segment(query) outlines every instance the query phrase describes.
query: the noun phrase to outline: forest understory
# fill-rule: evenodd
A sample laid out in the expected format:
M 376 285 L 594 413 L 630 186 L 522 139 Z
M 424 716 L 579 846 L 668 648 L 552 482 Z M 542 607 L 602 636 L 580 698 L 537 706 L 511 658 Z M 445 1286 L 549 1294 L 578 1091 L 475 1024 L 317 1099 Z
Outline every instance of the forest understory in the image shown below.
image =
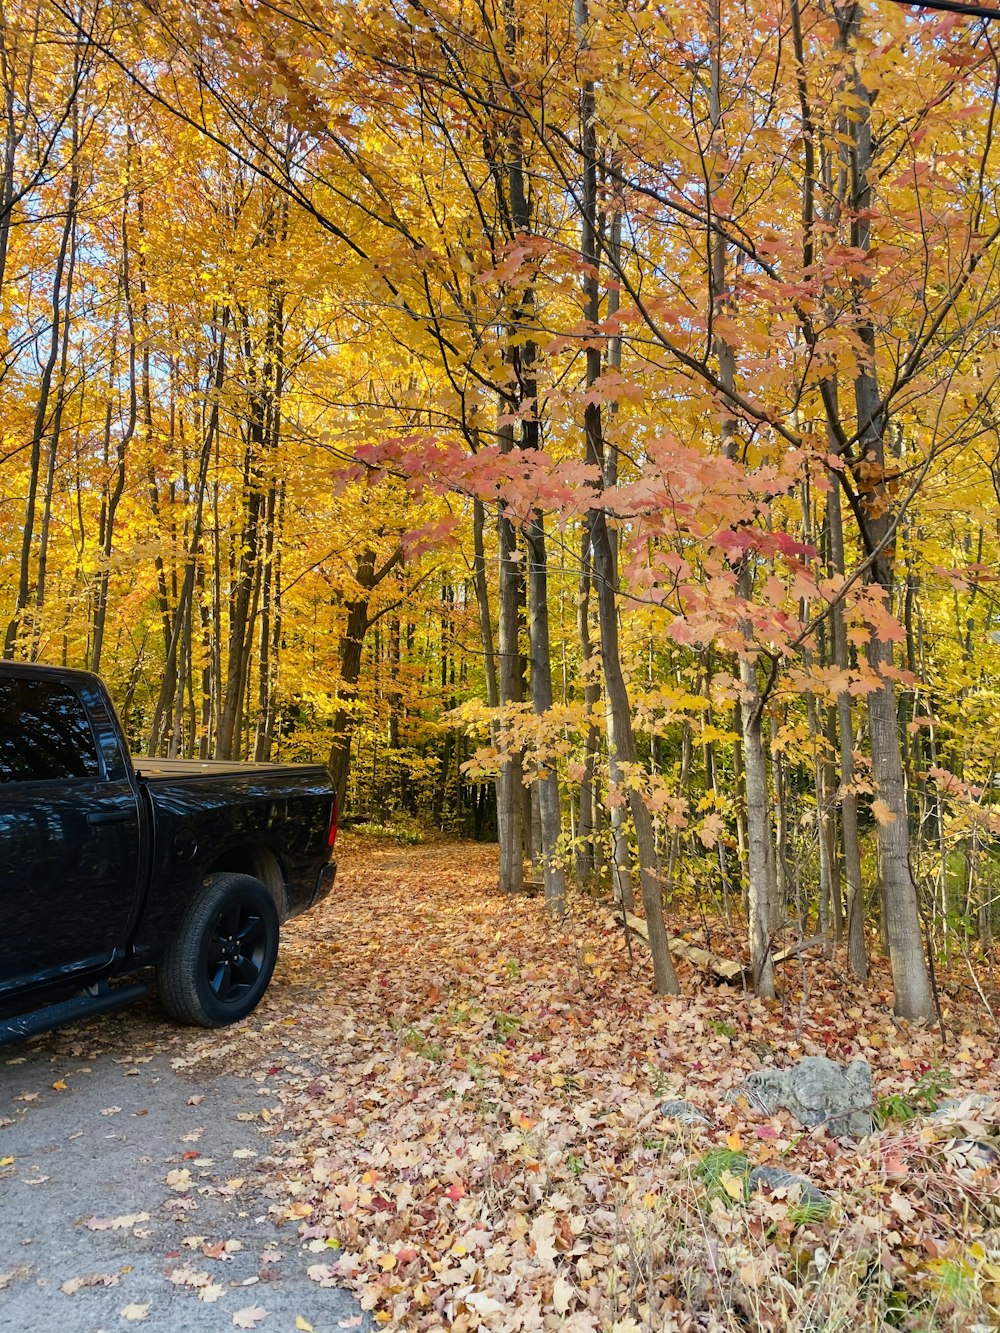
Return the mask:
M 842 961 L 804 953 L 780 969 L 780 999 L 766 1002 L 677 961 L 683 996 L 654 995 L 648 958 L 637 941 L 630 961 L 620 924 L 597 896 L 571 894 L 566 917 L 555 922 L 541 899 L 499 893 L 495 848 L 451 841 L 413 846 L 356 836 L 346 839 L 335 896 L 289 928 L 270 998 L 243 1029 L 201 1038 L 188 1065 L 207 1070 L 278 1024 L 290 1057 L 279 1105 L 270 1108 L 276 1146 L 262 1164 L 275 1218 L 296 1226 L 317 1257 L 309 1275 L 322 1284 L 352 1286 L 379 1325 L 403 1329 L 565 1330 L 569 1333 L 637 1333 L 641 1330 L 988 1330 L 1000 1323 L 1000 1158 L 991 1147 L 1000 1135 L 1000 1104 L 967 1104 L 942 1121 L 928 1118 L 939 1103 L 997 1091 L 996 1022 L 964 974 L 940 974 L 944 1028 L 891 1017 L 889 970 L 879 961 L 867 988 L 846 978 Z M 869 1061 L 880 1131 L 858 1143 L 723 1100 L 752 1069 L 793 1064 L 806 1055 Z M 777 1165 L 810 1180 L 830 1201 L 819 1205 L 791 1190 L 745 1196 L 747 1172 L 756 1165 Z M 700 922 L 686 936 L 740 958 L 742 932 Z M 706 1113 L 707 1125 L 687 1128 L 663 1115 L 663 1102 L 686 1098 Z

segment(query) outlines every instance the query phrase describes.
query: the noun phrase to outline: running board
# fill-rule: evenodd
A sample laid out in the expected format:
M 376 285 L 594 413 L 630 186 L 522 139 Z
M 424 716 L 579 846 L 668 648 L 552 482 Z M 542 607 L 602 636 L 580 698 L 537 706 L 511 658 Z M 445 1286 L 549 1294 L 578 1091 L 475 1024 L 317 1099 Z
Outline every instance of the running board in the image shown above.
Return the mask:
M 69 1000 L 0 1021 L 0 1045 L 20 1040 L 33 1035 L 60 1027 L 131 1003 L 147 994 L 147 987 L 139 982 L 114 988 L 105 984 L 94 994 L 84 993 Z

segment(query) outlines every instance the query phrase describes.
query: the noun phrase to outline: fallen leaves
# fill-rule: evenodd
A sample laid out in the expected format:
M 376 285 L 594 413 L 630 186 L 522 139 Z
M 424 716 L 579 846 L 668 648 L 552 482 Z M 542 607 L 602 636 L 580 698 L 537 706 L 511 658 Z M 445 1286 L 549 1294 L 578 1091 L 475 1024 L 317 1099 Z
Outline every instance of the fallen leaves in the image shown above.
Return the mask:
M 807 1009 L 781 1011 L 689 973 L 682 999 L 652 996 L 645 974 L 631 973 L 622 935 L 606 911 L 578 898 L 566 923 L 553 922 L 541 903 L 497 894 L 493 849 L 439 846 L 400 850 L 366 843 L 342 861 L 337 895 L 288 928 L 274 991 L 294 1006 L 295 1028 L 263 1019 L 263 1031 L 288 1054 L 259 1072 L 277 1100 L 260 1117 L 280 1132 L 262 1169 L 271 1174 L 271 1192 L 317 1259 L 306 1271 L 317 1286 L 351 1285 L 377 1324 L 408 1329 L 439 1326 L 587 1330 L 630 1327 L 615 1293 L 632 1290 L 639 1311 L 679 1300 L 672 1268 L 687 1266 L 691 1283 L 708 1283 L 707 1229 L 718 1238 L 720 1277 L 764 1291 L 776 1267 L 738 1249 L 738 1230 L 754 1224 L 786 1237 L 789 1200 L 746 1196 L 744 1176 L 723 1171 L 711 1195 L 693 1173 L 700 1156 L 714 1147 L 800 1172 L 838 1197 L 838 1220 L 853 1223 L 855 1205 L 843 1189 L 860 1176 L 855 1155 L 818 1130 L 804 1136 L 788 1118 L 725 1105 L 722 1095 L 762 1062 L 787 1063 L 806 1053 L 885 1061 L 888 1078 L 905 1057 L 924 1067 L 936 1054 L 932 1032 L 911 1030 L 903 1039 L 886 1017 L 883 996 L 852 989 L 831 968 L 828 991 L 814 983 Z M 690 1127 L 668 1122 L 660 1107 L 670 1097 L 687 1098 L 710 1111 L 710 1125 Z M 972 1049 L 987 1077 L 993 1055 L 979 1042 Z M 635 1247 L 650 1257 L 641 1274 L 634 1266 Z M 687 1248 L 671 1256 L 679 1234 Z
M 130 1229 L 141 1223 L 149 1220 L 149 1214 L 145 1211 L 131 1214 L 123 1215 L 112 1218 L 103 1218 L 94 1216 L 84 1221 L 83 1225 L 88 1229 L 94 1231 L 119 1230 Z
M 4 1291 L 13 1283 L 20 1280 L 24 1280 L 31 1276 L 33 1270 L 30 1265 L 21 1265 L 5 1272 L 0 1272 L 0 1292 Z
M 272 1001 L 250 1021 L 249 1040 L 268 1053 L 254 1077 L 268 1104 L 241 1115 L 261 1151 L 224 1146 L 217 1157 L 251 1160 L 246 1176 L 211 1184 L 224 1197 L 261 1183 L 275 1213 L 314 1258 L 307 1275 L 318 1287 L 352 1287 L 377 1326 L 414 1329 L 640 1330 L 712 1283 L 765 1300 L 770 1286 L 821 1251 L 821 1224 L 788 1221 L 796 1205 L 781 1193 L 746 1198 L 746 1176 L 733 1166 L 716 1172 L 709 1187 L 696 1171 L 713 1151 L 800 1172 L 834 1197 L 841 1252 L 863 1256 L 895 1281 L 921 1264 L 960 1261 L 943 1218 L 983 1190 L 988 1177 L 971 1106 L 931 1145 L 918 1134 L 882 1136 L 876 1148 L 846 1149 L 821 1130 L 804 1133 L 787 1117 L 724 1104 L 723 1093 L 761 1063 L 790 1063 L 805 1053 L 871 1060 L 880 1092 L 914 1080 L 941 1056 L 933 1031 L 897 1028 L 880 1009 L 884 997 L 866 994 L 813 960 L 808 1004 L 780 1009 L 687 974 L 683 999 L 652 996 L 645 973 L 632 971 L 617 926 L 592 900 L 574 900 L 572 918 L 555 923 L 540 903 L 496 894 L 492 849 L 436 846 L 395 855 L 365 846 L 322 909 L 289 926 Z M 214 1303 L 236 1288 L 215 1280 L 241 1242 L 185 1234 L 168 1275 L 179 1299 Z M 998 1070 L 987 1036 L 973 1033 L 953 1055 L 963 1083 L 995 1088 Z M 196 1193 L 209 1158 L 179 1148 L 165 1183 L 175 1195 Z M 284 1254 L 260 1238 L 250 1256 L 264 1300 Z M 661 1108 L 668 1098 L 687 1098 L 706 1110 L 709 1124 L 688 1126 L 667 1119 Z M 88 1218 L 90 1230 L 134 1229 L 148 1214 Z M 218 1317 L 255 1329 L 269 1314 L 257 1304 Z M 205 1034 L 184 1067 L 209 1067 L 218 1037 Z M 930 1180 L 926 1163 L 933 1147 L 948 1181 Z M 182 1213 L 192 1200 L 170 1198 L 164 1208 Z M 180 1145 L 195 1143 L 204 1130 L 192 1128 Z M 294 1327 L 308 1333 L 307 1306 Z M 115 1275 L 93 1274 L 72 1289 Z
M 242 1241 L 234 1238 L 203 1246 L 202 1252 L 211 1259 L 229 1260 L 233 1255 L 242 1251 L 244 1247 Z
M 137 1322 L 145 1320 L 148 1316 L 151 1308 L 151 1303 L 129 1303 L 120 1312 L 120 1317 L 128 1321 Z
M 195 1270 L 185 1264 L 172 1270 L 168 1275 L 168 1280 L 175 1285 L 197 1288 L 208 1286 L 211 1281 L 210 1274 L 206 1271 Z
M 95 1273 L 71 1278 L 66 1280 L 61 1284 L 60 1289 L 65 1295 L 74 1295 L 81 1289 L 101 1286 L 106 1287 L 113 1287 L 119 1285 L 121 1280 L 119 1274 Z
M 555 1242 L 555 1217 L 550 1213 L 541 1213 L 531 1225 L 529 1234 L 535 1258 L 542 1264 L 547 1266 L 553 1264 L 557 1253 Z
M 232 1323 L 237 1327 L 243 1329 L 252 1329 L 257 1327 L 261 1322 L 267 1318 L 267 1311 L 261 1307 L 254 1305 L 235 1312 L 232 1316 Z

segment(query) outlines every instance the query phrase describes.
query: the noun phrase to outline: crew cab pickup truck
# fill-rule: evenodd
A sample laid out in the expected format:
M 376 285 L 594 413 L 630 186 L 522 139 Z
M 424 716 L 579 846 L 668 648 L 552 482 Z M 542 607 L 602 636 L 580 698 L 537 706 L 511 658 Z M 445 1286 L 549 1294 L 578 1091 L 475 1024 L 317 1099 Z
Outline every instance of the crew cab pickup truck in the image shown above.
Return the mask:
M 280 922 L 305 911 L 330 892 L 335 876 L 336 803 L 329 773 L 323 766 L 132 759 L 108 693 L 95 674 L 66 669 L 0 662 L 0 1043 L 118 1006 L 145 992 L 145 984 L 127 979 L 155 966 L 161 1003 L 179 1021 L 215 1028 L 239 1020 L 256 1006 L 268 986 L 278 953 Z

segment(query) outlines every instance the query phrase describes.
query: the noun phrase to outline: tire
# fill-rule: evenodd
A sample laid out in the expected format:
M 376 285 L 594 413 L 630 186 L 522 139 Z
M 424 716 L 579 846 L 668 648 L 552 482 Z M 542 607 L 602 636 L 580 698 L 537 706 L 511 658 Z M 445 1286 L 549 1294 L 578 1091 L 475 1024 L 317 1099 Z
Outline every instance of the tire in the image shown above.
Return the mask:
M 226 1026 L 247 1016 L 257 1005 L 267 989 L 277 957 L 280 931 L 278 913 L 273 897 L 264 884 L 248 875 L 228 872 L 207 877 L 202 890 L 188 908 L 175 938 L 157 968 L 160 1001 L 171 1017 L 183 1023 L 212 1028 Z

